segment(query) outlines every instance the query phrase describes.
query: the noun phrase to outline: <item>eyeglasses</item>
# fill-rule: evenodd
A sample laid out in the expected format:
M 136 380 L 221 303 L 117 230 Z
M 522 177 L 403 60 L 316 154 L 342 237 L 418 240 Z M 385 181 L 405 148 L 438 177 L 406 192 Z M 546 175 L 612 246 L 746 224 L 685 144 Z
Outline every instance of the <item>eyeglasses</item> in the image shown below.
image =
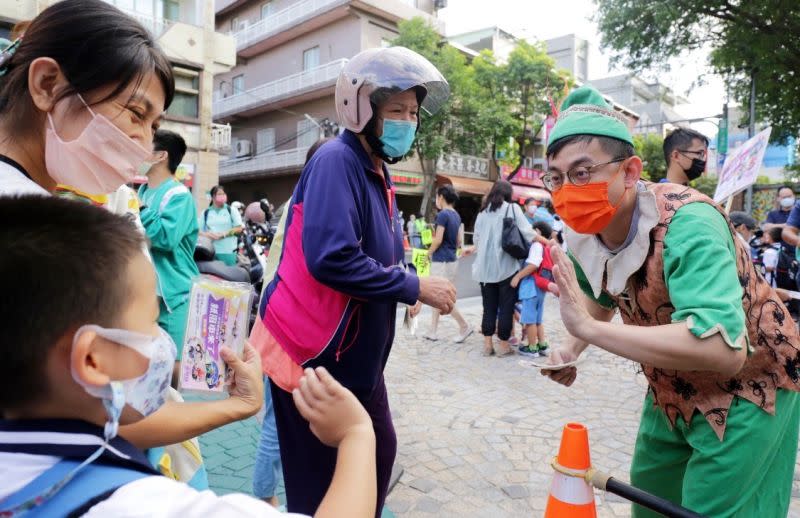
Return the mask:
M 566 176 L 571 184 L 578 186 L 582 186 L 588 184 L 594 169 L 603 166 L 624 161 L 628 157 L 620 157 L 607 162 L 594 164 L 589 166 L 577 166 L 566 172 Z M 545 187 L 552 192 L 558 191 L 564 185 L 564 173 L 553 171 L 548 171 L 542 178 Z
M 688 150 L 679 150 L 681 149 L 677 150 L 682 154 L 686 155 L 689 154 L 693 155 L 697 155 L 697 157 L 703 160 L 705 160 L 707 155 L 707 151 L 705 149 L 696 151 Z

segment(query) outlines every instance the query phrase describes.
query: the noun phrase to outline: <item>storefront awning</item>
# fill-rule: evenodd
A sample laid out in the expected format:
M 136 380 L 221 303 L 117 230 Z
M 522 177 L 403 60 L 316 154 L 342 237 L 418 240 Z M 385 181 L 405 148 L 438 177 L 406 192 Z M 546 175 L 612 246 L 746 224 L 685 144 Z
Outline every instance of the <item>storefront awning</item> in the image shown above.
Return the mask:
M 494 184 L 494 182 L 483 180 L 469 178 L 465 178 L 453 175 L 449 175 L 437 174 L 437 184 L 452 184 L 457 192 L 468 193 L 482 196 L 488 193 Z
M 513 199 L 516 200 L 523 201 L 532 198 L 543 201 L 551 201 L 551 195 L 547 190 L 540 188 L 528 186 L 512 184 L 513 192 Z

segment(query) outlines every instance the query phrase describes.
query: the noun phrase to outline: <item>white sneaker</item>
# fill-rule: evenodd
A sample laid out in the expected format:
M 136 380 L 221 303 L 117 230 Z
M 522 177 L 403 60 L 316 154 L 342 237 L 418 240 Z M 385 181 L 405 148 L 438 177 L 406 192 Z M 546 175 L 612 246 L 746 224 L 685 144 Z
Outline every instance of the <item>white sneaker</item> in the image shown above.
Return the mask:
M 459 344 L 465 342 L 466 339 L 473 334 L 474 330 L 472 328 L 468 328 L 468 330 L 464 333 L 458 336 L 453 342 Z
M 438 341 L 438 337 L 436 335 L 429 332 L 425 332 L 427 333 L 423 334 L 423 338 L 427 339 L 427 340 L 435 342 Z

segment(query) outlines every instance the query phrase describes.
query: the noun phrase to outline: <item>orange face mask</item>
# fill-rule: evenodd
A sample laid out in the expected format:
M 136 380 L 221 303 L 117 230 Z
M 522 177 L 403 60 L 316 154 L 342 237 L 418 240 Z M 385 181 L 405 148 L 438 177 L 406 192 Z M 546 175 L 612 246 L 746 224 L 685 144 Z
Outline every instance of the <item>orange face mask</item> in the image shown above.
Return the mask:
M 578 186 L 567 183 L 552 194 L 554 208 L 565 224 L 577 232 L 583 234 L 597 234 L 607 227 L 621 205 L 624 198 L 624 191 L 616 205 L 611 205 L 608 194 L 609 182 L 599 182 Z

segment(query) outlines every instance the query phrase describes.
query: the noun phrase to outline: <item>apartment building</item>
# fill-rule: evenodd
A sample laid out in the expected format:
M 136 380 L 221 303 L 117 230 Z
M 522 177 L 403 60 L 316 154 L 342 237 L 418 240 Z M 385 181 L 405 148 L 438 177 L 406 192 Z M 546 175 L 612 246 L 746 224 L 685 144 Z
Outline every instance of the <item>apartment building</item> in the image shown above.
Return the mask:
M 679 111 L 679 106 L 689 102 L 684 97 L 674 92 L 671 88 L 657 81 L 649 82 L 632 73 L 626 73 L 619 75 L 588 81 L 597 89 L 617 102 L 630 107 L 640 115 L 636 125 L 633 129 L 634 133 L 656 133 L 663 134 L 687 119 Z
M 212 123 L 212 97 L 214 76 L 228 71 L 236 62 L 236 48 L 233 36 L 215 30 L 214 0 L 107 0 L 143 24 L 154 36 L 173 64 L 176 84 L 175 98 L 167 112 L 162 127 L 180 133 L 187 142 L 188 150 L 177 174 L 192 189 L 199 209 L 208 205 L 207 193 L 218 181 L 219 152 L 230 152 L 230 126 Z M 36 14 L 54 2 L 46 0 L 0 0 L 0 37 L 6 37 L 11 27 L 18 22 L 34 18 Z
M 248 202 L 265 196 L 278 205 L 288 199 L 299 177 L 308 148 L 321 137 L 335 135 L 339 131 L 334 102 L 335 83 L 341 69 L 351 57 L 364 49 L 388 45 L 397 35 L 398 21 L 422 16 L 442 33 L 444 27 L 435 17 L 440 0 L 216 0 L 216 27 L 218 31 L 232 33 L 236 41 L 237 63 L 233 69 L 216 77 L 213 108 L 215 122 L 232 126 L 232 148 L 230 157 L 220 163 L 220 180 L 228 192 L 230 198 Z M 421 196 L 422 176 L 417 161 L 412 160 L 389 167 L 400 194 L 398 202 L 402 209 L 404 196 Z

